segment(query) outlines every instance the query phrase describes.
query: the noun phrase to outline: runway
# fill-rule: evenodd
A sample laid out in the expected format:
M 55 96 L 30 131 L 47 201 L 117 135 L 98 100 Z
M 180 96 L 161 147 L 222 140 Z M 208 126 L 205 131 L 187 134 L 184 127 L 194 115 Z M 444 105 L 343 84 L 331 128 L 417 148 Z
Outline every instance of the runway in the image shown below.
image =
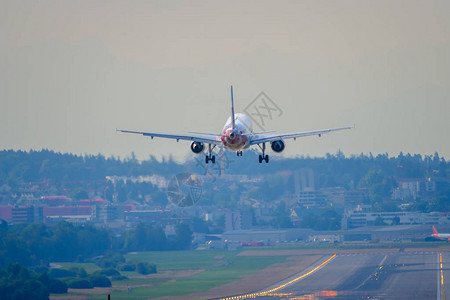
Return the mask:
M 259 299 L 445 299 L 445 293 L 450 290 L 450 252 L 433 252 L 398 252 L 366 253 L 362 252 L 356 253 L 341 254 L 334 256 L 327 256 L 330 260 L 324 264 L 325 260 L 318 262 L 304 274 L 298 274 L 297 278 L 292 278 L 253 294 L 239 296 L 233 299 L 244 299 L 248 298 Z

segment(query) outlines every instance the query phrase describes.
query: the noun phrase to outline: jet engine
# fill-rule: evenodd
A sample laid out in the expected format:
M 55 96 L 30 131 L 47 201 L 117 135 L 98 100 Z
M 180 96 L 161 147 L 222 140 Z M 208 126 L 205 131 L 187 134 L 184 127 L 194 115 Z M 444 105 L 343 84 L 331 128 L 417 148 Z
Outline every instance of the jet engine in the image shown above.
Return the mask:
M 271 143 L 271 147 L 274 152 L 278 152 L 278 153 L 283 151 L 285 147 L 285 144 L 283 140 L 276 140 Z
M 205 147 L 203 143 L 199 142 L 192 142 L 191 144 L 191 148 L 192 152 L 196 153 L 197 154 L 198 154 L 203 152 Z

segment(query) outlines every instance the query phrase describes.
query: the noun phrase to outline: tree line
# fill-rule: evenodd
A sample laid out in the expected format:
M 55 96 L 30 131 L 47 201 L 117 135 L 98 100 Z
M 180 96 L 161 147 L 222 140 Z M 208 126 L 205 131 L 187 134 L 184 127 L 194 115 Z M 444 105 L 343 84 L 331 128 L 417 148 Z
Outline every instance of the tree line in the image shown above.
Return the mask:
M 117 235 L 106 229 L 99 228 L 89 225 L 78 226 L 68 222 L 62 221 L 53 226 L 48 226 L 44 224 L 17 225 L 9 227 L 3 221 L 0 226 L 0 268 L 5 267 L 10 263 L 19 263 L 25 266 L 47 265 L 53 261 L 75 261 L 84 262 L 92 257 L 114 252 L 165 250 L 181 250 L 191 248 L 192 232 L 187 224 L 178 224 L 175 229 L 175 235 L 167 237 L 161 227 L 144 224 L 140 224 L 134 228 Z
M 159 161 L 153 156 L 146 160 L 138 161 L 133 154 L 129 158 L 121 159 L 114 157 L 106 157 L 102 155 L 86 155 L 82 156 L 68 153 L 63 154 L 48 150 L 28 151 L 1 150 L 0 155 L 0 184 L 6 183 L 12 186 L 34 182 L 40 182 L 47 180 L 58 182 L 67 182 L 104 180 L 108 175 L 133 176 L 158 174 L 162 176 L 170 176 L 182 172 L 206 172 L 204 166 L 198 163 L 195 156 L 183 163 L 179 163 L 170 158 Z M 407 154 L 401 153 L 397 156 L 390 157 L 387 153 L 374 156 L 370 154 L 353 155 L 346 157 L 342 152 L 314 158 L 302 156 L 291 158 L 286 158 L 282 156 L 275 156 L 271 164 L 257 164 L 258 151 L 254 150 L 248 150 L 243 157 L 237 158 L 233 152 L 225 151 L 223 159 L 227 161 L 224 165 L 227 174 L 268 175 L 287 170 L 297 170 L 301 168 L 313 168 L 319 175 L 319 186 L 340 186 L 347 187 L 352 184 L 357 184 L 362 177 L 370 170 L 377 169 L 386 174 L 401 178 L 414 178 L 434 176 L 447 178 L 449 170 L 449 162 L 437 153 L 433 155 Z

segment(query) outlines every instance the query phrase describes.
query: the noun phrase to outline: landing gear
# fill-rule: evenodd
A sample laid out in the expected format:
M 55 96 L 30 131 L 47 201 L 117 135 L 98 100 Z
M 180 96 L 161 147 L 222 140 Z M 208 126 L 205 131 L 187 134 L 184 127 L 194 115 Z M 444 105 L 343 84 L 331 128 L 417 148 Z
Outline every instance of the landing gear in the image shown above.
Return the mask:
M 215 157 L 214 155 L 210 156 L 212 155 L 207 155 L 205 156 L 205 160 L 206 164 L 208 164 L 210 160 L 214 165 L 215 161 Z
M 210 160 L 214 165 L 215 161 L 215 155 L 212 155 L 212 151 L 216 146 L 215 144 L 212 148 L 210 143 L 208 149 L 208 154 L 206 155 L 205 160 L 206 164 L 208 164 Z
M 266 161 L 264 162 L 269 163 L 269 156 L 265 154 L 265 142 L 264 144 L 263 142 L 261 147 L 258 143 L 258 145 L 262 151 L 262 155 L 259 155 L 259 163 L 262 163 L 262 161 Z
M 242 156 L 243 155 L 243 151 L 238 151 L 236 152 L 237 156 Z
M 267 164 L 269 161 L 269 157 L 268 155 L 264 155 L 263 157 L 263 155 L 259 155 L 259 163 L 262 163 L 263 159 Z

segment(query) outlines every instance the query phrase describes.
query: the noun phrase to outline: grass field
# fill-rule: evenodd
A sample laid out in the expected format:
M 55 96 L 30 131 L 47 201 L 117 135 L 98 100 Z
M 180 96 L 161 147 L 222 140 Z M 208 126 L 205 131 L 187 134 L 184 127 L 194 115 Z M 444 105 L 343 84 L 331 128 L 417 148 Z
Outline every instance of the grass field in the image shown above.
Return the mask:
M 154 286 L 148 286 L 133 288 L 132 292 L 124 291 L 114 291 L 111 295 L 113 299 L 144 299 L 168 296 L 184 295 L 192 293 L 204 291 L 239 279 L 243 276 L 255 273 L 272 264 L 285 261 L 286 257 L 241 257 L 237 256 L 238 252 L 214 251 L 179 251 L 175 252 L 147 252 L 136 254 L 141 261 L 148 261 L 156 264 L 161 271 L 168 270 L 204 270 L 191 276 L 174 279 Z M 92 299 L 104 299 L 101 297 L 96 297 Z M 138 259 L 131 255 L 130 259 Z
M 224 250 L 206 250 L 204 251 L 165 251 L 143 252 L 125 255 L 125 259 L 132 261 L 146 262 L 153 263 L 157 265 L 158 270 L 169 270 L 192 269 L 202 269 L 209 268 L 222 261 L 235 256 L 237 252 L 232 252 Z
M 63 262 L 65 263 L 57 263 L 57 265 L 59 265 L 63 268 L 68 270 L 75 267 L 76 268 L 83 268 L 85 269 L 87 273 L 92 273 L 96 271 L 100 270 L 102 269 L 95 264 L 93 263 L 69 263 Z
M 144 299 L 168 296 L 184 295 L 207 290 L 239 279 L 243 276 L 255 273 L 273 264 L 286 261 L 286 256 L 263 256 L 247 257 L 237 256 L 241 251 L 211 250 L 205 251 L 181 251 L 147 252 L 134 253 L 125 255 L 127 261 L 148 262 L 156 264 L 158 269 L 158 273 L 144 276 L 135 272 L 120 272 L 130 279 L 119 281 L 113 281 L 111 299 Z M 100 269 L 94 264 L 86 263 L 57 263 L 67 270 L 73 267 L 83 267 L 89 273 Z M 92 299 L 105 299 L 105 295 L 92 295 Z M 79 295 L 76 291 L 73 295 Z

